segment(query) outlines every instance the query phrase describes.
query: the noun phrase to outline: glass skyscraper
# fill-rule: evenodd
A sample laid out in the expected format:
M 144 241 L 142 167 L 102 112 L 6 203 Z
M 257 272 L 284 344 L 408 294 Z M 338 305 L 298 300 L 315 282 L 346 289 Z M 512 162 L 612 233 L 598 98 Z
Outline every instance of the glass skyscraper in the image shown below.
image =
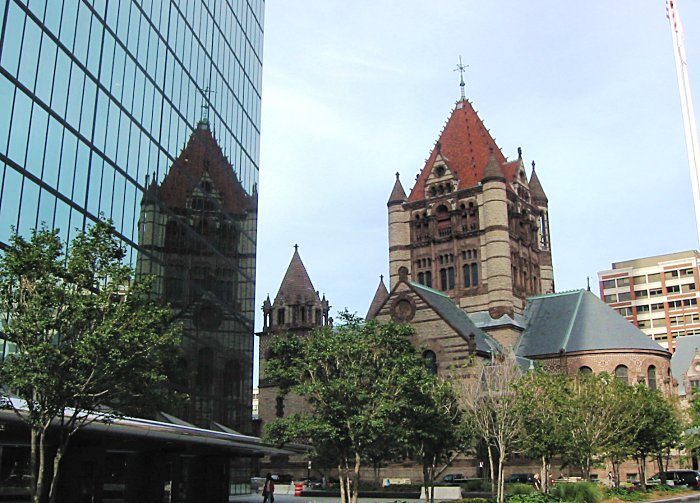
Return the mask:
M 13 225 L 22 234 L 43 224 L 60 230 L 64 241 L 102 216 L 112 220 L 134 266 L 145 257 L 152 261 L 147 272 L 161 273 L 160 292 L 178 305 L 178 315 L 196 311 L 198 332 L 185 337 L 198 337 L 215 323 L 205 320 L 212 311 L 215 318 L 229 319 L 215 307 L 223 302 L 236 320 L 236 335 L 226 343 L 227 351 L 238 350 L 239 358 L 218 363 L 215 345 L 193 347 L 192 361 L 183 361 L 191 375 L 190 385 L 206 395 L 237 391 L 251 387 L 256 216 L 254 212 L 258 175 L 264 0 L 0 0 L 0 246 L 6 246 Z M 221 188 L 210 193 L 211 177 L 207 174 L 193 181 L 192 193 L 182 196 L 182 208 L 170 209 L 160 202 L 158 192 L 175 163 L 189 161 L 184 149 L 205 136 L 214 139 L 218 153 L 211 162 L 230 170 L 240 198 L 249 202 L 254 211 L 243 208 L 236 214 L 224 211 L 226 194 Z M 176 229 L 190 243 L 204 243 L 198 253 L 219 256 L 215 271 L 199 267 L 196 280 L 190 273 L 193 263 L 177 263 L 184 287 L 165 277 L 168 267 L 151 265 L 185 245 L 165 247 L 164 227 L 142 223 L 145 200 L 152 217 L 156 210 L 183 225 Z M 196 211 L 212 211 L 223 207 L 216 224 L 225 226 L 237 250 L 223 254 Z M 208 375 L 218 371 L 224 379 L 243 375 L 235 385 L 226 382 L 207 389 Z M 230 276 L 226 282 L 206 283 L 222 271 Z M 208 154 L 199 150 L 204 172 L 208 173 Z M 211 420 L 220 416 L 197 413 L 193 417 Z M 249 401 L 250 390 L 239 401 Z

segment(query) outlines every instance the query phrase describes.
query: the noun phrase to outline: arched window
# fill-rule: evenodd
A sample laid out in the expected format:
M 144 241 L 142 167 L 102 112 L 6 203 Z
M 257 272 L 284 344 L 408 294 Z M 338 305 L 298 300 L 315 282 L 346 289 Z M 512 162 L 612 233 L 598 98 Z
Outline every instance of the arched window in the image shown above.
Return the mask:
M 437 358 L 436 353 L 430 350 L 426 350 L 422 355 L 427 369 L 429 374 L 433 375 L 437 375 Z
M 579 373 L 582 374 L 588 375 L 593 373 L 591 368 L 587 366 L 581 366 L 579 369 Z
M 198 353 L 198 360 L 196 382 L 198 390 L 203 391 L 211 391 L 213 380 L 213 351 L 209 348 L 201 348 Z
M 478 265 L 477 263 L 473 263 L 472 265 L 471 263 L 471 271 L 472 275 L 471 282 L 472 286 L 477 286 L 479 282 Z
M 629 382 L 628 379 L 628 367 L 624 365 L 620 365 L 615 368 L 615 377 L 623 382 L 627 384 Z
M 648 385 L 650 389 L 655 390 L 657 389 L 656 372 L 656 368 L 653 364 L 648 367 L 647 374 L 647 379 Z

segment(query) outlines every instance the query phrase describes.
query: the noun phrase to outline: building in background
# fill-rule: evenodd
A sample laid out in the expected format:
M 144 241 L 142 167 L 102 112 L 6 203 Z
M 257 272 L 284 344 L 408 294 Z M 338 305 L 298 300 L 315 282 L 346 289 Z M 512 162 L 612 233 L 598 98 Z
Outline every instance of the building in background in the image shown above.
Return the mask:
M 630 260 L 613 263 L 611 270 L 598 272 L 600 297 L 608 304 L 665 348 L 674 351 L 677 345 L 676 338 L 700 334 L 700 310 L 698 306 L 699 295 L 697 286 L 700 279 L 698 265 L 700 253 L 693 250 Z

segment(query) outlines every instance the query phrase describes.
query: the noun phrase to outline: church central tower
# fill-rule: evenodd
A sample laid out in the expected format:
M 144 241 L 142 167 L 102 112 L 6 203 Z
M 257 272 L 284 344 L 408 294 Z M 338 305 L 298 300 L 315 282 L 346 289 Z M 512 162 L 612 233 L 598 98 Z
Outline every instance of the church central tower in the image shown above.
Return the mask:
M 470 312 L 488 311 L 492 318 L 523 313 L 527 297 L 555 291 L 549 234 L 548 202 L 532 163 L 532 171 L 528 181 L 520 148 L 516 161 L 507 160 L 467 99 L 462 98 L 456 104 L 439 138 L 407 197 L 398 176 L 388 202 L 391 288 L 398 282 L 400 269 L 405 267 L 413 281 L 446 292 L 464 309 Z

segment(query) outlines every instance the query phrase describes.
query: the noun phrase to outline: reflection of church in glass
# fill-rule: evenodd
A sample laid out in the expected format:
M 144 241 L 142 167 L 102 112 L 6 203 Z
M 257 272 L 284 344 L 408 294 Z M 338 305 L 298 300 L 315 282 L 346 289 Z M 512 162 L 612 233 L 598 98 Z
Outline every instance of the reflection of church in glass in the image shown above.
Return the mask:
M 179 364 L 181 372 L 179 381 L 173 386 L 189 395 L 189 401 L 179 410 L 169 411 L 180 418 L 203 427 L 211 427 L 218 423 L 248 434 L 251 427 L 253 342 L 253 319 L 257 194 L 247 194 L 214 137 L 206 120 L 201 120 L 192 134 L 188 143 L 161 183 L 152 182 L 142 201 L 139 225 L 139 273 L 151 274 L 156 278 L 155 289 L 173 308 L 175 316 L 183 325 L 183 357 Z

